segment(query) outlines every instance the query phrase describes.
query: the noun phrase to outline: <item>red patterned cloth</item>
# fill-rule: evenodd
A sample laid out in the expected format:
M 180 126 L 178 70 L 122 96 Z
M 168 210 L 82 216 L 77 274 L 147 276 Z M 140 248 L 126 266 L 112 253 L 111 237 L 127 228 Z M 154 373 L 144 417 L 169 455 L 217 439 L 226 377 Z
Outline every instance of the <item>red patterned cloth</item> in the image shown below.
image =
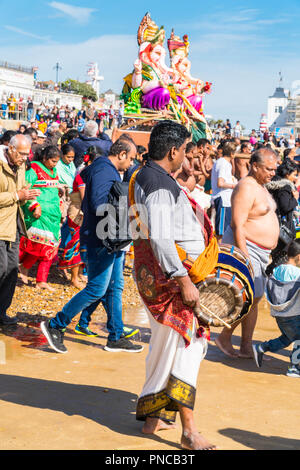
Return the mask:
M 149 240 L 144 239 L 134 240 L 134 264 L 136 276 L 136 280 L 139 292 L 144 302 L 156 321 L 172 328 L 180 334 L 185 341 L 186 347 L 190 344 L 193 328 L 194 316 L 193 309 L 184 304 L 182 298 L 179 286 L 176 280 L 166 278 L 159 265 L 153 253 Z M 209 338 L 209 329 L 200 326 L 198 330 L 198 336 L 203 336 Z

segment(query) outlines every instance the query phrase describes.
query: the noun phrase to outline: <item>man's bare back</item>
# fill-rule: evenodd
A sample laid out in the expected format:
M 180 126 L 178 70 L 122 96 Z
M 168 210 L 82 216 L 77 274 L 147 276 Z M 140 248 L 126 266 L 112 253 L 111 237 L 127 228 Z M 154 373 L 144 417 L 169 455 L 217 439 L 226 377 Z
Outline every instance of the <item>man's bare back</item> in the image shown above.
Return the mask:
M 276 212 L 276 206 L 275 202 L 265 187 L 257 182 L 252 176 L 247 176 L 239 182 L 234 191 L 232 197 L 233 225 L 239 225 L 242 217 L 244 219 L 243 230 L 245 238 L 268 249 L 274 249 L 277 245 L 279 233 L 279 224 Z
M 246 156 L 242 158 L 240 157 L 236 157 L 234 158 L 235 172 L 235 177 L 239 180 L 243 178 L 248 175 L 250 167 L 250 155 L 247 159 Z

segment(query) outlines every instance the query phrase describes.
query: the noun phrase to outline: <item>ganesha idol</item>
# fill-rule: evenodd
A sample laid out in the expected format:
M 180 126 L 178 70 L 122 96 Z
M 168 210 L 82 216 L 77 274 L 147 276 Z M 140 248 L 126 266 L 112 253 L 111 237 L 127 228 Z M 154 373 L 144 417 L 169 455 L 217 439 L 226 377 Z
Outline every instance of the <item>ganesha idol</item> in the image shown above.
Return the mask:
M 174 85 L 176 92 L 186 98 L 193 107 L 198 113 L 202 113 L 202 96 L 203 92 L 209 92 L 211 84 L 205 83 L 201 80 L 197 78 L 193 78 L 190 73 L 191 63 L 188 58 L 189 48 L 188 35 L 183 36 L 182 40 L 177 36 L 174 35 L 174 31 L 172 31 L 170 39 L 168 41 L 168 46 L 172 69 L 178 74 L 179 78 Z M 179 104 L 182 104 L 182 99 L 179 95 L 177 98 Z
M 166 55 L 166 51 L 163 45 L 165 37 L 165 32 L 162 26 L 159 30 L 156 24 L 152 21 L 148 12 L 144 17 L 140 25 L 138 32 L 139 56 L 134 65 L 134 72 L 124 79 L 127 84 L 130 80 L 130 87 L 133 89 L 140 89 L 142 93 L 141 100 L 141 104 L 143 108 L 148 108 L 158 110 L 162 110 L 166 108 L 170 101 L 170 93 L 167 86 L 178 81 L 179 77 L 178 73 L 173 69 L 167 66 L 165 62 Z

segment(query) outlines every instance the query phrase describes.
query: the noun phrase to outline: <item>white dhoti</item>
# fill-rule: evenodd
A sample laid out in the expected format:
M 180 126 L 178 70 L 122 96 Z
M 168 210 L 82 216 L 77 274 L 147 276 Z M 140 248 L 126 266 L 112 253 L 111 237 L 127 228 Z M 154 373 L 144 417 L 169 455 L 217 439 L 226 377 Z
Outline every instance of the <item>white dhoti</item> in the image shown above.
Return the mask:
M 190 194 L 190 196 L 196 201 L 199 206 L 206 210 L 210 208 L 212 203 L 211 197 L 209 194 L 205 193 L 204 187 L 198 185 L 197 184 L 195 188 Z
M 196 335 L 196 320 L 194 320 L 194 324 L 191 342 L 187 348 L 185 342 L 181 335 L 172 328 L 157 322 L 146 307 L 152 333 L 149 347 L 149 351 L 146 361 L 146 380 L 141 394 L 138 401 L 137 410 L 137 420 L 145 420 L 147 416 L 155 417 L 171 421 L 175 421 L 176 411 L 178 411 L 178 403 L 193 410 L 195 400 L 197 379 L 201 361 L 203 360 L 207 351 L 207 341 L 204 337 L 198 338 Z

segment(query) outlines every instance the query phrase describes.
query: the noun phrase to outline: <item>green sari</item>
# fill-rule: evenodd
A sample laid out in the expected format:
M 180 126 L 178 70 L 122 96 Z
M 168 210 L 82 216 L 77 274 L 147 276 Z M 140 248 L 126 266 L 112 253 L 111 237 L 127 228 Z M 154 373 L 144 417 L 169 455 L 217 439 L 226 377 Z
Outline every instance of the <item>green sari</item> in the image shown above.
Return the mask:
M 44 258 L 51 259 L 56 256 L 60 242 L 60 228 L 61 216 L 59 192 L 58 193 L 59 183 L 56 167 L 51 171 L 44 166 L 42 162 L 32 162 L 31 169 L 26 172 L 26 181 L 30 184 L 32 189 L 39 189 L 41 193 L 39 197 L 33 201 L 29 201 L 22 207 L 27 231 L 27 238 L 22 237 L 21 244 L 21 249 L 30 254 Z M 41 217 L 37 219 L 32 214 L 37 206 L 41 206 Z

